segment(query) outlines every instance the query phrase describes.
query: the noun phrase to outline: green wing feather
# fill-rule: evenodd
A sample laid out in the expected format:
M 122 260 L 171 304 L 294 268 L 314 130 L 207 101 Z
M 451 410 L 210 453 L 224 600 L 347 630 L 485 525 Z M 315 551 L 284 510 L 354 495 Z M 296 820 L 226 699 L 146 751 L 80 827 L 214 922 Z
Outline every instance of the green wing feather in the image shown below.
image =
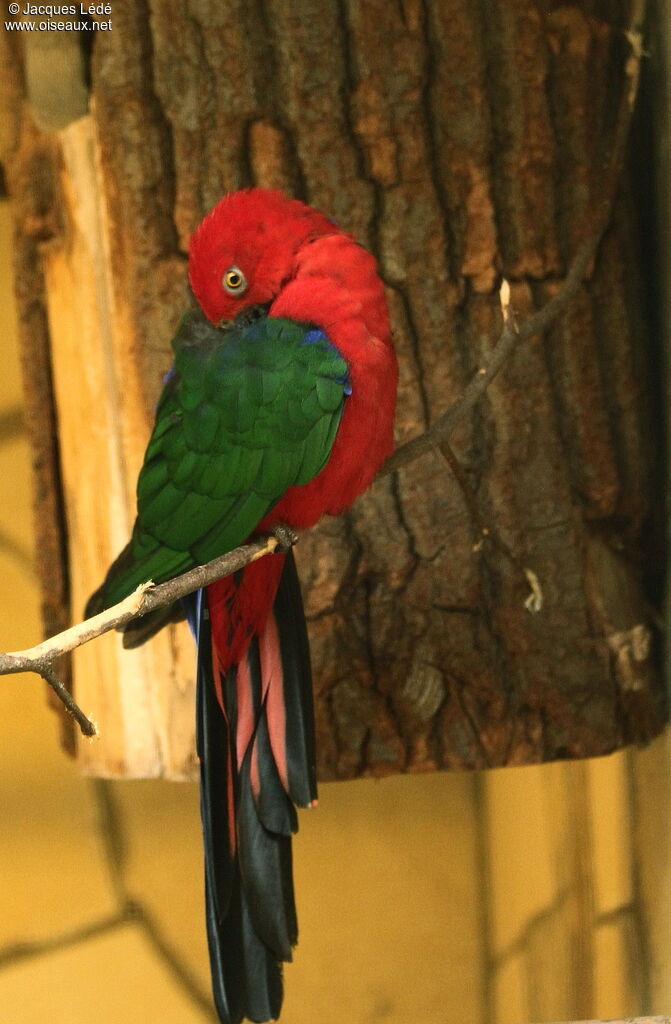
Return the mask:
M 241 544 L 291 485 L 304 484 L 318 474 L 328 460 L 348 390 L 348 365 L 323 333 L 314 326 L 268 317 L 215 329 L 199 312 L 183 318 L 174 341 L 175 365 L 159 401 L 156 420 L 137 485 L 138 515 L 130 544 L 110 570 L 98 596 L 98 606 L 110 606 L 148 579 L 163 581 Z

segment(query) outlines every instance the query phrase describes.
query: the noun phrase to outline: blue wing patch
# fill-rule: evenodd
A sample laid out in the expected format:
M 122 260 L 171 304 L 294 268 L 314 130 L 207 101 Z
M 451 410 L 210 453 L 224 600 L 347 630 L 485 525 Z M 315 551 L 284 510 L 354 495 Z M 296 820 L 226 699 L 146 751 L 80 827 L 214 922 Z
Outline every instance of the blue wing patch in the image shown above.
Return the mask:
M 327 349 L 342 357 L 336 346 L 330 340 L 324 331 L 318 328 L 310 328 L 305 334 L 300 344 L 301 346 L 314 345 Z M 348 372 L 332 379 L 342 385 L 344 394 L 348 396 L 352 394 L 352 385 Z

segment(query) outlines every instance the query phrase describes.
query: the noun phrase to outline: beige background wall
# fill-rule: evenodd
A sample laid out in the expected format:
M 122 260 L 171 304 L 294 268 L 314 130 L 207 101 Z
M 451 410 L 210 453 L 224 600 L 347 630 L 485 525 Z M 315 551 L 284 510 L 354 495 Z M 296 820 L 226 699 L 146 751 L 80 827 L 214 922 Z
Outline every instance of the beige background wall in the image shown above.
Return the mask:
M 376 1024 L 463 1024 L 505 1024 L 671 1011 L 671 848 L 671 768 L 668 742 L 663 739 L 641 754 L 626 753 L 596 761 L 466 775 L 415 777 L 322 786 L 320 809 L 303 815 L 295 848 L 301 936 L 295 963 L 286 972 L 285 1024 Z M 41 683 L 31 676 L 0 678 L 0 1024 L 149 1024 L 194 1024 L 210 1019 L 204 1005 L 208 984 L 201 906 L 201 863 L 196 787 L 165 783 L 92 784 L 59 752 L 54 718 L 46 707 Z M 19 420 L 20 384 L 12 317 L 8 207 L 0 206 L 0 649 L 18 648 L 38 640 L 37 598 L 31 570 L 29 451 Z

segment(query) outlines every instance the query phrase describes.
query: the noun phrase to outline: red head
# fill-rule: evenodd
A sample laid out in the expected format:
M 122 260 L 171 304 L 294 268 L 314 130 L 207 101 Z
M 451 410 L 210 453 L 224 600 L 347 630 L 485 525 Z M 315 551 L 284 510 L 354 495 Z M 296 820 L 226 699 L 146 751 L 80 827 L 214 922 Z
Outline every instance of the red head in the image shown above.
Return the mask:
M 321 236 L 340 233 L 326 217 L 297 200 L 288 199 L 279 191 L 254 188 L 228 194 L 204 217 L 191 238 L 189 256 L 189 278 L 194 294 L 207 317 L 214 324 L 229 320 L 246 307 L 271 301 L 294 275 L 296 254 L 305 243 Z

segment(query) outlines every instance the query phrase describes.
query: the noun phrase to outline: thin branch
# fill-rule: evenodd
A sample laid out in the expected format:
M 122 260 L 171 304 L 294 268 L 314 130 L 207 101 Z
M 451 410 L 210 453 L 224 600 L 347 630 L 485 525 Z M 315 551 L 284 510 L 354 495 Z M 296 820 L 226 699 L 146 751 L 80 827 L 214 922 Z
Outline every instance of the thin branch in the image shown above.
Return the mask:
M 172 946 L 162 932 L 160 924 L 149 909 L 145 901 L 139 901 L 133 895 L 126 881 L 126 838 L 121 810 L 117 800 L 115 784 L 108 779 L 93 778 L 89 780 L 95 795 L 99 813 L 99 832 L 104 844 L 104 852 L 112 890 L 119 907 L 119 913 L 124 921 L 140 927 L 159 958 L 181 986 L 185 994 L 208 1020 L 218 1021 L 210 997 L 177 949 Z
M 478 403 L 504 365 L 508 362 L 520 343 L 546 331 L 566 308 L 581 286 L 610 222 L 625 155 L 631 120 L 637 94 L 642 54 L 642 39 L 638 24 L 634 24 L 625 34 L 632 50 L 625 66 L 626 83 L 623 88 L 609 163 L 598 190 L 602 197 L 588 221 L 590 228 L 572 261 L 563 283 L 553 297 L 525 322 L 517 326 L 509 298 L 509 287 L 504 278 L 500 292 L 503 327 L 486 366 L 481 367 L 444 414 L 433 423 L 425 433 L 397 448 L 387 460 L 378 476 L 382 477 L 394 472 L 435 448 Z
M 52 688 L 79 726 L 85 737 L 97 736 L 97 726 L 81 710 L 70 693 L 59 680 L 53 669 L 54 659 L 113 629 L 119 628 L 135 618 L 170 604 L 182 597 L 225 576 L 229 575 L 287 543 L 287 537 L 283 534 L 281 538 L 275 536 L 263 537 L 249 544 L 237 548 L 202 566 L 197 567 L 169 581 L 156 585 L 150 582 L 143 584 L 124 600 L 100 613 L 79 623 L 31 648 L 12 652 L 0 653 L 0 675 L 26 671 L 38 673 Z
M 30 551 L 28 547 L 19 542 L 8 532 L 0 528 L 0 553 L 14 562 L 21 572 L 29 576 L 34 576 L 35 572 L 35 565 Z M 2 441 L 0 436 L 0 446 Z
M 478 533 L 478 539 L 473 546 L 473 551 L 478 551 L 487 540 L 498 549 L 528 585 L 529 591 L 524 603 L 528 611 L 535 614 L 542 609 L 544 599 L 539 579 L 533 571 L 522 564 L 500 535 L 498 531 L 485 523 L 477 506 L 475 497 L 470 488 L 462 467 L 447 440 L 443 439 L 437 447 L 450 469 L 460 490 L 467 507 L 469 515 Z
M 34 958 L 61 951 L 117 930 L 128 924 L 130 915 L 122 911 L 99 919 L 95 919 L 83 925 L 54 936 L 36 940 L 24 940 L 8 944 L 0 949 L 0 970 Z
M 51 659 L 37 657 L 31 670 L 39 673 L 50 686 L 79 727 L 84 736 L 91 738 L 97 735 L 97 728 L 94 721 L 87 717 L 76 702 L 68 689 L 61 681 L 53 667 Z M 4 655 L 1 657 L 11 657 L 11 655 Z
M 144 903 L 137 902 L 127 905 L 131 917 L 143 931 L 145 937 L 152 947 L 158 958 L 182 988 L 183 992 L 208 1020 L 215 1022 L 220 1020 L 214 1009 L 209 992 L 202 987 L 196 974 L 164 935 L 157 920 Z
M 201 986 L 196 976 L 163 935 L 156 921 L 145 905 L 128 897 L 117 912 L 88 922 L 78 927 L 43 939 L 18 941 L 0 948 L 0 970 L 37 958 L 63 951 L 129 926 L 139 927 L 153 947 L 159 958 L 177 980 L 187 996 L 210 1021 L 218 1020 L 214 1012 L 209 994 Z

